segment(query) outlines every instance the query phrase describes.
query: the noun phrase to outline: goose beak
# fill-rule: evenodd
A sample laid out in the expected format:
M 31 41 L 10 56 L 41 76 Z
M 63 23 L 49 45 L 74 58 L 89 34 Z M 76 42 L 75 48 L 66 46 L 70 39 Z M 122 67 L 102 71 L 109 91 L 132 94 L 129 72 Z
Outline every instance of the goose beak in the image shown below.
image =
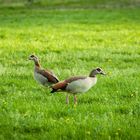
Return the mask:
M 100 74 L 105 75 L 106 75 L 106 73 L 102 71 Z

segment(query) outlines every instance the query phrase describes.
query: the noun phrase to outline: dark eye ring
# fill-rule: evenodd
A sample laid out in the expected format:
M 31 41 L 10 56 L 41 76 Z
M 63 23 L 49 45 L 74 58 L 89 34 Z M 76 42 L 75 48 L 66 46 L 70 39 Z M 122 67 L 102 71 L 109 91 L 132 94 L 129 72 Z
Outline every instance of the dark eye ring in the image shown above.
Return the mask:
M 32 57 L 34 57 L 34 55 L 29 56 Z
M 100 72 L 102 70 L 100 68 L 96 68 L 98 69 L 96 70 Z

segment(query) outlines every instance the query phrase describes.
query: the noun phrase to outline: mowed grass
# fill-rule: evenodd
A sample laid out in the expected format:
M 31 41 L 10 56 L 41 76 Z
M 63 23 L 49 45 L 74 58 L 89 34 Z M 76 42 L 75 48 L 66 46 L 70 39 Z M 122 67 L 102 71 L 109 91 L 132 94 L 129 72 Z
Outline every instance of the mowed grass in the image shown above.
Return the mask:
M 17 6 L 20 7 L 28 6 L 37 7 L 45 7 L 50 9 L 51 8 L 69 8 L 100 8 L 107 8 L 124 7 L 139 7 L 140 5 L 140 1 L 138 0 L 34 0 L 29 2 L 29 0 L 0 0 L 0 7 L 6 6 L 11 7 Z
M 0 139 L 18 139 L 39 139 L 43 140 L 66 139 L 64 140 L 72 139 L 76 140 L 95 139 L 99 140 L 124 139 L 136 140 L 140 139 L 140 90 L 140 9 L 136 8 L 130 9 L 116 9 L 74 10 L 66 10 L 26 9 L 14 8 L 10 9 L 0 8 Z M 34 64 L 28 60 L 28 55 L 35 53 L 40 59 L 42 66 L 53 70 L 58 76 L 62 80 L 71 76 L 78 75 L 88 75 L 92 69 L 99 66 L 107 73 L 107 76 L 98 76 L 98 80 L 97 85 L 90 90 L 85 94 L 78 96 L 78 104 L 75 108 L 73 104 L 73 99 L 71 96 L 70 105 L 65 104 L 65 93 L 51 95 L 50 90 L 39 85 L 33 78 L 33 72 Z

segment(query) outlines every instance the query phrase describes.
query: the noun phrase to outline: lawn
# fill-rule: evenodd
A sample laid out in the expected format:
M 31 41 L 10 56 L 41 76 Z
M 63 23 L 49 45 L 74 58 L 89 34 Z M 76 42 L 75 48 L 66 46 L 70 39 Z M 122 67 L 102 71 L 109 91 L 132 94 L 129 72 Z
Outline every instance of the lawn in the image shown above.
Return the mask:
M 126 8 L 122 9 L 118 8 L 114 9 L 109 8 L 105 9 L 54 9 L 48 10 L 45 8 L 0 8 L 0 140 L 20 140 L 25 139 L 30 140 L 34 139 L 43 140 L 57 140 L 61 139 L 66 140 L 70 139 L 75 140 L 121 140 L 140 140 L 140 85 L 140 8 Z M 65 94 L 61 93 L 52 95 L 49 89 L 43 87 L 37 83 L 33 78 L 33 72 L 34 64 L 27 59 L 30 54 L 36 54 L 40 59 L 42 67 L 52 69 L 58 76 L 62 80 L 71 76 L 78 75 L 88 75 L 91 70 L 96 67 L 100 67 L 108 74 L 105 76 L 98 76 L 98 84 L 86 93 L 78 96 L 78 105 L 74 107 L 72 96 L 69 105 L 65 105 Z

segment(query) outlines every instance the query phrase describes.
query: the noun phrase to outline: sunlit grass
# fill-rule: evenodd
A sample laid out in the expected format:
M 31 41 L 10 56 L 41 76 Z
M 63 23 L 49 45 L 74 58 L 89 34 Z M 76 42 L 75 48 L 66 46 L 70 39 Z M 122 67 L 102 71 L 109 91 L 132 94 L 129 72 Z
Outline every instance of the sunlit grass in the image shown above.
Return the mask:
M 18 9 L 1 9 L 0 14 L 0 86 L 0 139 L 87 139 L 140 139 L 139 128 L 139 123 L 140 107 L 139 103 L 140 63 L 140 9 L 136 9 L 112 10 L 102 9 L 90 10 L 44 10 L 40 9 L 36 10 Z M 65 94 L 59 94 L 51 95 L 49 90 L 37 84 L 33 78 L 33 63 L 27 60 L 29 55 L 33 53 L 40 58 L 42 66 L 51 69 L 62 79 L 75 75 L 88 75 L 92 68 L 101 66 L 108 75 L 105 77 L 98 76 L 98 84 L 88 92 L 78 97 L 78 105 L 74 108 L 72 96 L 68 107 L 65 103 Z

